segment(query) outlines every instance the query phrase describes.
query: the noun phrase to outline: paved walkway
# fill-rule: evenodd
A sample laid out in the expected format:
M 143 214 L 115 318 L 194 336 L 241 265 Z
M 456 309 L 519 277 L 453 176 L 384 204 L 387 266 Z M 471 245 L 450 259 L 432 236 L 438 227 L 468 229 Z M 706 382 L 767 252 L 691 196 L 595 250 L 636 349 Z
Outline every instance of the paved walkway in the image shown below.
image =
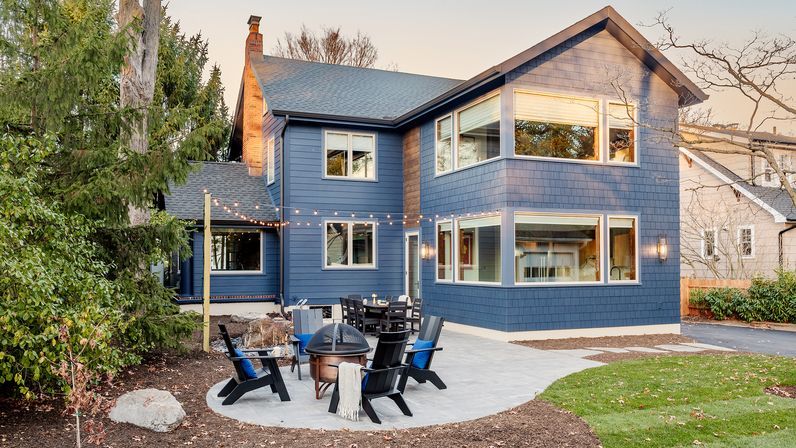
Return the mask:
M 702 352 L 708 350 L 732 352 L 733 349 L 715 345 L 697 342 L 693 343 L 663 344 L 652 347 L 631 346 L 629 347 L 589 347 L 582 349 L 567 349 L 549 350 L 547 351 L 577 358 L 581 358 L 608 353 L 622 353 L 637 352 L 657 354 L 674 352 L 685 354 Z
M 216 395 L 226 380 L 217 384 L 207 392 L 207 402 L 210 408 L 220 414 L 244 422 L 267 426 L 337 430 L 341 429 L 364 430 L 417 427 L 470 420 L 494 414 L 527 402 L 557 379 L 581 370 L 602 365 L 597 362 L 550 351 L 544 351 L 444 330 L 439 343 L 445 349 L 434 355 L 433 366 L 449 388 L 439 391 L 431 383 L 419 384 L 410 379 L 404 396 L 413 413 L 413 417 L 404 416 L 389 398 L 373 400 L 374 408 L 383 421 L 382 425 L 373 424 L 364 413 L 360 411 L 360 422 L 352 422 L 327 412 L 331 390 L 319 401 L 314 398 L 313 382 L 307 374 L 302 382 L 287 368 L 281 369 L 292 401 L 283 403 L 268 389 L 251 392 L 230 406 L 222 406 Z M 303 365 L 303 373 L 307 373 L 308 365 Z M 375 339 L 370 339 L 371 345 L 375 345 Z
M 736 350 L 778 355 L 796 356 L 796 333 L 785 331 L 749 328 L 716 324 L 690 323 L 684 322 L 681 326 L 682 334 L 701 342 L 731 348 Z

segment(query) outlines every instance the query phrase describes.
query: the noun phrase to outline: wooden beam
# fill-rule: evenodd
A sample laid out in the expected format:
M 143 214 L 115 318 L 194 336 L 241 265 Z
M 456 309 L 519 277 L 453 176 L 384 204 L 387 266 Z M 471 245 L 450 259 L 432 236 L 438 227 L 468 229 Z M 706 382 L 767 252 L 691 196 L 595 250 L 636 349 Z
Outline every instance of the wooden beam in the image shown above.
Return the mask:
M 210 351 L 210 269 L 211 247 L 211 197 L 211 193 L 204 193 L 204 200 L 203 249 L 204 249 L 203 266 L 203 349 L 206 353 Z

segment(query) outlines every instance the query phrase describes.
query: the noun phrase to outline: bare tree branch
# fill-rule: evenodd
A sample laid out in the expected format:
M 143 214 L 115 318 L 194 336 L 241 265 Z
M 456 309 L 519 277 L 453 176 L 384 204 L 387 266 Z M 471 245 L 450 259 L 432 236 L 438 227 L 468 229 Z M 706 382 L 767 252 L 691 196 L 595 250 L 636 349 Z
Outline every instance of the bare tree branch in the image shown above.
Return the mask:
M 302 25 L 301 31 L 298 35 L 286 32 L 283 38 L 277 40 L 277 44 L 272 51 L 275 56 L 310 61 L 369 68 L 374 66 L 378 58 L 378 51 L 368 35 L 359 32 L 351 38 L 342 35 L 340 27 L 323 27 L 319 35 Z

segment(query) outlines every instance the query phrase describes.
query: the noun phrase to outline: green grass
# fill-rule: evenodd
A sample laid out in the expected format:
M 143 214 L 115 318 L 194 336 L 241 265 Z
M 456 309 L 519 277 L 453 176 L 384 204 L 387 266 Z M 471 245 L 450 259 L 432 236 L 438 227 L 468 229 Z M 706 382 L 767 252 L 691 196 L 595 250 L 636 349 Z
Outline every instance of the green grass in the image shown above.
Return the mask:
M 767 395 L 764 391 L 766 387 L 778 384 L 796 385 L 796 359 L 757 355 L 695 355 L 649 358 L 615 363 L 570 375 L 554 383 L 540 397 L 578 415 L 590 424 L 606 448 L 621 447 L 672 447 L 695 446 L 722 447 L 796 447 L 796 400 Z

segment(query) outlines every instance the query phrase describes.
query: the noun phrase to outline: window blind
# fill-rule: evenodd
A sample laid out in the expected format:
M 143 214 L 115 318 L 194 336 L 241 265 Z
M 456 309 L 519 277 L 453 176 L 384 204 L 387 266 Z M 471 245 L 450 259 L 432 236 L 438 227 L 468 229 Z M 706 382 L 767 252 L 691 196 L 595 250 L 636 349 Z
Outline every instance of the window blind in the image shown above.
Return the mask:
M 515 223 L 522 224 L 538 224 L 563 225 L 597 226 L 599 222 L 599 218 L 590 216 L 559 216 L 537 215 L 529 215 L 519 214 L 515 216 Z
M 493 226 L 500 226 L 501 220 L 501 216 L 492 216 L 490 217 L 485 217 L 481 218 L 469 219 L 459 221 L 459 228 L 464 229 Z
M 609 127 L 616 128 L 632 129 L 634 125 L 634 121 L 635 111 L 634 106 L 622 104 L 609 104 Z
M 326 135 L 326 149 L 348 150 L 348 135 L 344 134 L 328 132 Z
M 440 222 L 442 223 L 438 223 L 438 231 L 441 232 L 451 231 L 452 229 L 452 223 L 450 222 Z
M 440 119 L 437 123 L 437 140 L 441 141 L 450 139 L 452 134 L 452 118 L 447 116 L 446 118 Z
M 519 93 L 515 94 L 515 119 L 520 120 L 586 126 L 584 127 L 598 127 L 599 101 L 564 97 L 542 94 Z
M 362 135 L 352 134 L 352 149 L 358 151 L 372 151 L 374 148 L 374 140 L 373 136 L 367 135 Z
M 609 222 L 610 228 L 633 228 L 635 219 L 633 218 L 610 218 Z
M 500 116 L 500 98 L 499 95 L 485 100 L 458 113 L 459 124 L 458 125 L 459 133 L 465 133 L 474 129 L 485 126 L 491 123 L 499 122 Z

